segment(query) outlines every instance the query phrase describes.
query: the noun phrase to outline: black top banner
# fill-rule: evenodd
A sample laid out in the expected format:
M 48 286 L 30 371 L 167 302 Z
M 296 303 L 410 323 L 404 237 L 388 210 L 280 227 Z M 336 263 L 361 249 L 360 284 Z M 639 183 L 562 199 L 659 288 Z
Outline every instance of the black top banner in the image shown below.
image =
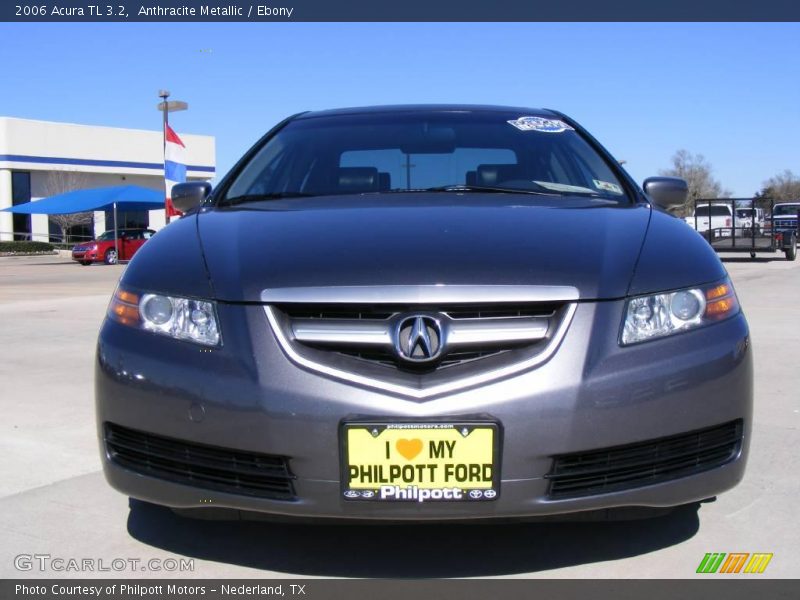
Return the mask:
M 649 21 L 676 22 L 800 21 L 800 3 L 796 0 L 673 0 L 666 2 L 647 0 L 488 0 L 403 0 L 399 2 L 384 0 L 236 0 L 225 2 L 204 2 L 200 0 L 157 0 L 151 1 L 107 0 L 49 0 L 45 1 L 5 0 L 0 7 L 0 21 L 11 22 L 315 22 L 542 22 L 550 21 L 621 22 Z

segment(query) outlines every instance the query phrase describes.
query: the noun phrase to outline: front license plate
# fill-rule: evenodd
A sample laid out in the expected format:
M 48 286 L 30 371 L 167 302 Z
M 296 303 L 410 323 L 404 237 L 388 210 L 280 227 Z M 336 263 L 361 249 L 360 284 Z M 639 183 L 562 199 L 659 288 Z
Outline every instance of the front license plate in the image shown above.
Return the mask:
M 346 500 L 432 502 L 430 501 L 494 501 L 499 495 L 499 427 L 497 423 L 485 422 L 379 423 L 375 422 L 363 423 L 349 422 L 342 425 L 342 467 L 343 495 Z

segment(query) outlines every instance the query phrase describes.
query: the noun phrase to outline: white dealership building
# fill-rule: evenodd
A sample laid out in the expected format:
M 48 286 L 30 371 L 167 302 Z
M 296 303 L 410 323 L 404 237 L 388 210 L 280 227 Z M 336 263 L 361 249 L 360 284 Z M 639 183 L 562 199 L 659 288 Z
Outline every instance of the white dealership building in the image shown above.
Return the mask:
M 131 184 L 164 191 L 162 130 L 139 130 L 0 117 L 0 209 L 72 190 Z M 215 139 L 211 136 L 186 134 L 174 125 L 186 148 L 187 180 L 207 180 L 215 177 Z M 46 215 L 26 215 L 0 212 L 0 240 L 25 239 L 48 241 L 58 230 Z M 165 225 L 164 210 L 119 214 L 120 226 L 159 228 Z M 94 213 L 94 223 L 84 233 L 88 235 L 99 234 L 111 227 L 103 211 Z

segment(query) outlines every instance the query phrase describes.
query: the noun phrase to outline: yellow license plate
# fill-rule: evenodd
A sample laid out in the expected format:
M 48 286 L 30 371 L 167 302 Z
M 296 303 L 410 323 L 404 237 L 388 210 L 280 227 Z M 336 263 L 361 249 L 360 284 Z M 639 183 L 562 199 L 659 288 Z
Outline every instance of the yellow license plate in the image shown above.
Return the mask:
M 420 423 L 360 423 L 350 422 L 342 425 L 342 464 L 343 496 L 347 500 L 396 501 L 428 502 L 433 501 L 483 501 L 496 499 L 499 494 L 499 428 L 496 423 L 486 422 Z

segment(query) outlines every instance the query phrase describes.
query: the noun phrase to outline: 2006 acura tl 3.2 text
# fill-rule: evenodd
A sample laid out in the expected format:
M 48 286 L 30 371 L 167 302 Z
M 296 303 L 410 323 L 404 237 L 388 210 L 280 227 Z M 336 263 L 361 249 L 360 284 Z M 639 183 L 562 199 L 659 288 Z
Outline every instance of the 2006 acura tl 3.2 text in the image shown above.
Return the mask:
M 662 209 L 685 201 L 686 183 L 672 178 L 650 178 L 641 189 L 597 141 L 567 116 L 553 111 L 485 106 L 400 106 L 301 113 L 280 123 L 252 148 L 215 189 L 199 181 L 175 186 L 172 201 L 188 214 L 162 231 L 138 252 L 121 278 L 100 333 L 96 366 L 97 417 L 106 477 L 115 488 L 133 497 L 193 513 L 216 508 L 294 517 L 390 520 L 522 518 L 624 507 L 660 509 L 698 502 L 733 487 L 743 476 L 751 423 L 752 361 L 747 324 L 723 265 L 700 235 Z

